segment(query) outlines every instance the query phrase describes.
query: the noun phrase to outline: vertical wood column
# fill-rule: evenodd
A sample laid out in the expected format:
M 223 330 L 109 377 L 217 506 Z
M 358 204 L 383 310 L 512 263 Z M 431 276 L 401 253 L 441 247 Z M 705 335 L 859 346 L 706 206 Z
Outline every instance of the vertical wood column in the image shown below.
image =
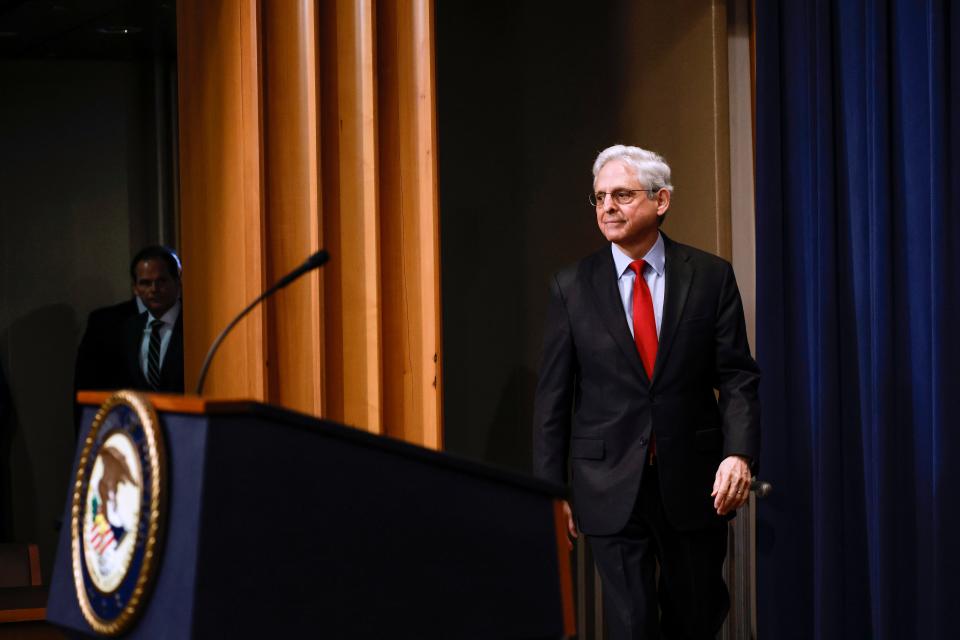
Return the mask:
M 264 216 L 267 282 L 271 283 L 280 279 L 323 245 L 320 198 L 318 48 L 316 4 L 311 0 L 286 0 L 282 2 L 267 2 L 262 5 L 263 34 L 264 146 L 266 195 Z M 313 271 L 267 301 L 268 324 L 268 397 L 270 402 L 315 415 L 324 414 L 323 390 L 324 368 L 322 272 Z
M 179 103 L 180 185 L 183 274 L 185 372 L 187 389 L 193 389 L 206 350 L 220 330 L 263 289 L 265 277 L 263 259 L 263 195 L 261 122 L 259 1 L 255 0 L 183 0 L 177 4 Z M 213 396 L 227 395 L 266 399 L 265 372 L 265 320 L 261 310 L 256 310 L 228 337 L 208 375 L 206 393 Z
M 323 204 L 327 243 L 334 258 L 333 267 L 326 272 L 327 330 L 327 371 L 328 417 L 378 433 L 383 432 L 382 377 L 379 232 L 374 33 L 372 0 L 329 0 L 322 3 L 323 119 L 323 179 L 325 184 Z
M 385 425 L 390 435 L 440 448 L 440 431 L 426 427 L 440 422 L 439 329 L 440 325 L 437 208 L 437 186 L 432 11 L 430 0 L 414 0 L 410 2 L 385 2 L 378 5 L 378 97 L 381 204 L 381 236 L 384 368 L 392 377 L 384 389 L 385 415 L 401 419 Z
M 433 447 L 441 446 L 439 358 L 440 326 L 432 3 L 428 0 L 376 3 L 372 0 L 291 0 L 282 2 L 181 0 L 178 4 L 180 59 L 182 205 L 188 372 L 194 376 L 206 347 L 223 325 L 251 299 L 323 245 L 332 255 L 326 268 L 286 288 L 238 327 L 240 337 L 228 338 L 207 380 L 210 395 L 248 396 Z

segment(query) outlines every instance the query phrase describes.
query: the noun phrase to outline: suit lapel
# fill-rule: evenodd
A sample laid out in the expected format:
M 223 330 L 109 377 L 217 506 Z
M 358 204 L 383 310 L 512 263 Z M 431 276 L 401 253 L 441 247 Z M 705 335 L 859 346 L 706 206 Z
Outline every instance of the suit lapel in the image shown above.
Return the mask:
M 645 371 L 634 340 L 627 324 L 617 282 L 618 275 L 609 245 L 594 255 L 591 261 L 590 288 L 594 295 L 599 313 L 607 330 L 621 349 L 640 379 L 649 385 L 649 380 Z
M 654 370 L 655 380 L 666 362 L 690 290 L 695 270 L 689 261 L 689 257 L 683 249 L 667 238 L 666 234 L 662 234 L 664 239 L 665 247 L 665 271 L 666 279 L 658 349 Z
M 172 388 L 174 383 L 175 369 L 178 365 L 182 368 L 182 338 L 183 327 L 182 322 L 183 314 L 182 309 L 173 327 L 172 334 L 163 361 L 161 368 L 161 385 L 166 389 Z
M 142 386 L 146 381 L 140 365 L 140 350 L 142 345 L 143 333 L 147 322 L 148 314 L 144 312 L 128 318 L 124 324 L 124 348 L 128 377 L 131 382 L 135 382 L 134 386 Z

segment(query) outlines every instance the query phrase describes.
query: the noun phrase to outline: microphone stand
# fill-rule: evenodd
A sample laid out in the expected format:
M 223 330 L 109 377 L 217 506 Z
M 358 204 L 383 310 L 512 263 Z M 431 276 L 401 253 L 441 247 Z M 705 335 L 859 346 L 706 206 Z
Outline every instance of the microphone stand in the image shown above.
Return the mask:
M 207 373 L 213 357 L 223 340 L 236 324 L 261 302 L 279 290 L 285 287 L 306 273 L 320 267 L 330 259 L 327 250 L 320 250 L 308 258 L 304 263 L 288 274 L 259 296 L 252 302 L 222 330 L 213 343 L 207 353 L 201 369 L 195 393 L 201 396 Z

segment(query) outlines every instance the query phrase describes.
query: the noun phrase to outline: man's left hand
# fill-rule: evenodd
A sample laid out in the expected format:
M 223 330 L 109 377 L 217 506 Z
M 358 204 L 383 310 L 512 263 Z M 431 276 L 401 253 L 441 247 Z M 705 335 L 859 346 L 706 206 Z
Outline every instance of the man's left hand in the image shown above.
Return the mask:
M 722 516 L 742 506 L 748 500 L 751 478 L 751 474 L 747 460 L 741 456 L 733 455 L 724 459 L 719 466 L 716 475 L 711 496 L 715 498 L 714 506 L 718 514 Z

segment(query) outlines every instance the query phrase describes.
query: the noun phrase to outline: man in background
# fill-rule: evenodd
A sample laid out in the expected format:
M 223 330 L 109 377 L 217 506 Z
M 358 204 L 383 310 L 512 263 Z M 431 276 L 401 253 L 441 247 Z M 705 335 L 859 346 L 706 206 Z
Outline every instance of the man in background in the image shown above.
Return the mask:
M 731 265 L 718 257 L 672 241 L 658 230 L 671 200 L 670 168 L 657 153 L 618 144 L 601 152 L 594 163 L 592 202 L 598 225 L 609 245 L 554 275 L 551 285 L 534 416 L 534 472 L 557 485 L 572 482 L 573 506 L 565 505 L 569 535 L 575 539 L 578 529 L 587 535 L 602 580 L 605 619 L 611 639 L 714 639 L 729 609 L 729 596 L 721 574 L 727 539 L 727 521 L 748 498 L 752 464 L 759 456 L 758 370 L 749 350 L 741 301 Z
M 131 261 L 130 270 L 133 299 L 91 312 L 78 352 L 75 374 L 75 388 L 99 390 L 132 389 L 147 391 L 182 393 L 184 389 L 183 366 L 183 337 L 180 264 L 175 252 L 165 247 L 153 245 L 142 249 Z

